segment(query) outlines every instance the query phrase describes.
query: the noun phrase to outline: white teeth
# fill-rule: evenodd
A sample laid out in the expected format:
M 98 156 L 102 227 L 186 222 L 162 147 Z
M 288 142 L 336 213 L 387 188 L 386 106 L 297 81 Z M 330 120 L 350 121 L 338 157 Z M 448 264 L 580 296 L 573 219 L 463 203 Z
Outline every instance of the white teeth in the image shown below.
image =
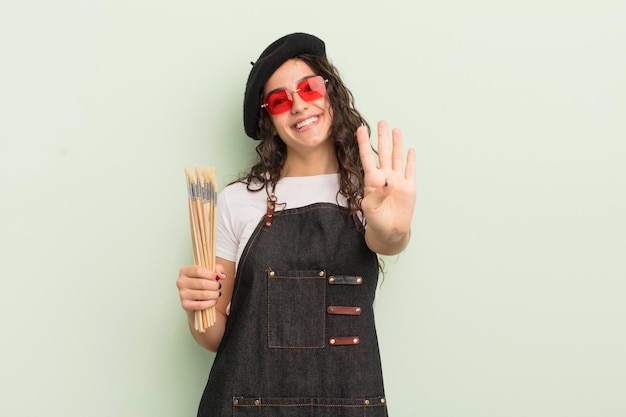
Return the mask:
M 312 123 L 318 120 L 318 118 L 316 117 L 311 117 L 309 118 L 296 124 L 296 128 L 299 129 L 300 129 L 311 124 Z

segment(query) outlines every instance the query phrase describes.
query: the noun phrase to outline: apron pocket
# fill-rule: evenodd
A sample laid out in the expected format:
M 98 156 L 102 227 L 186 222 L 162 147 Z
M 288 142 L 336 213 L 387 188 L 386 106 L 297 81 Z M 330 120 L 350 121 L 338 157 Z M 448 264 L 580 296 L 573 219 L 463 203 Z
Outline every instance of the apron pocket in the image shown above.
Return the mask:
M 284 272 L 267 270 L 268 320 L 268 348 L 325 348 L 326 286 L 326 276 L 325 271 L 288 271 Z
M 346 399 L 342 398 L 337 399 L 331 398 L 263 398 L 233 397 L 233 417 L 300 417 L 304 416 L 311 417 L 387 417 L 386 401 L 384 397 Z

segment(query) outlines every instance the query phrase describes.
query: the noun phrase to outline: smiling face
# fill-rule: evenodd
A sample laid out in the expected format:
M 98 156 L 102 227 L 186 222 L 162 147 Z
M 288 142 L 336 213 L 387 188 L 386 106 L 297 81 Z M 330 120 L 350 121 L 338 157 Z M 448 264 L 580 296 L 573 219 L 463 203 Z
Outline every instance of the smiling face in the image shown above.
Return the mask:
M 297 59 L 290 59 L 277 69 L 268 80 L 263 91 L 265 98 L 273 91 L 286 90 L 293 100 L 291 108 L 283 113 L 270 115 L 275 131 L 287 146 L 288 159 L 306 159 L 315 158 L 322 161 L 330 159 L 336 161 L 334 145 L 329 137 L 329 133 L 332 121 L 332 113 L 327 95 L 310 101 L 305 101 L 298 93 L 293 91 L 298 89 L 298 84 L 317 75 L 304 61 Z

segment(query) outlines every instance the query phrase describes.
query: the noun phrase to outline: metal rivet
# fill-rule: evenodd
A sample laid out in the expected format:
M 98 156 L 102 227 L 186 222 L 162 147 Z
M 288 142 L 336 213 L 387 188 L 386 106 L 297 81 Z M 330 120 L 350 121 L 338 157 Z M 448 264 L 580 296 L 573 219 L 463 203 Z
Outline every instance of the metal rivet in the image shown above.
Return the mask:
M 358 284 L 362 284 L 363 280 L 361 277 L 358 277 L 356 281 L 357 283 Z
M 319 276 L 322 277 L 326 274 L 325 273 L 323 270 L 319 272 Z
M 233 398 L 233 403 L 234 405 L 238 405 L 239 404 L 239 400 L 235 398 L 234 400 Z
M 332 284 L 335 282 L 335 279 L 332 275 L 328 280 L 329 283 Z
M 269 274 L 269 276 L 273 277 L 274 275 L 275 277 L 275 272 L 274 271 L 270 271 Z
M 359 343 L 359 339 L 358 338 L 354 338 L 353 340 L 353 344 L 357 344 Z
M 361 308 L 356 307 L 358 308 L 355 309 L 355 313 L 360 314 L 361 312 Z
M 258 406 L 259 405 L 261 404 L 261 401 L 258 399 L 257 398 L 254 402 L 254 404 Z
M 380 401 L 382 404 L 385 404 L 386 402 L 385 398 L 381 398 Z
M 336 342 L 337 341 L 333 338 L 332 337 L 329 341 L 329 344 L 334 345 Z
M 370 403 L 371 402 L 367 399 L 365 399 L 364 402 L 365 405 L 369 405 Z
M 333 313 L 334 309 L 333 307 L 328 307 L 327 310 L 328 313 Z
M 266 222 L 265 225 L 269 227 L 270 225 L 271 227 L 271 222 Z

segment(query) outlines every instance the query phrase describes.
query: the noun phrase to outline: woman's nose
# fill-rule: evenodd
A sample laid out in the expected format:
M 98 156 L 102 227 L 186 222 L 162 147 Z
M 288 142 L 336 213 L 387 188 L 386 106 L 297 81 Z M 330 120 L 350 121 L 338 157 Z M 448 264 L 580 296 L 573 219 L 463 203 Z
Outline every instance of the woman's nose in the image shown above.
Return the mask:
M 291 95 L 292 100 L 293 102 L 291 110 L 292 114 L 296 114 L 308 108 L 308 102 L 302 99 L 297 91 L 294 91 Z

